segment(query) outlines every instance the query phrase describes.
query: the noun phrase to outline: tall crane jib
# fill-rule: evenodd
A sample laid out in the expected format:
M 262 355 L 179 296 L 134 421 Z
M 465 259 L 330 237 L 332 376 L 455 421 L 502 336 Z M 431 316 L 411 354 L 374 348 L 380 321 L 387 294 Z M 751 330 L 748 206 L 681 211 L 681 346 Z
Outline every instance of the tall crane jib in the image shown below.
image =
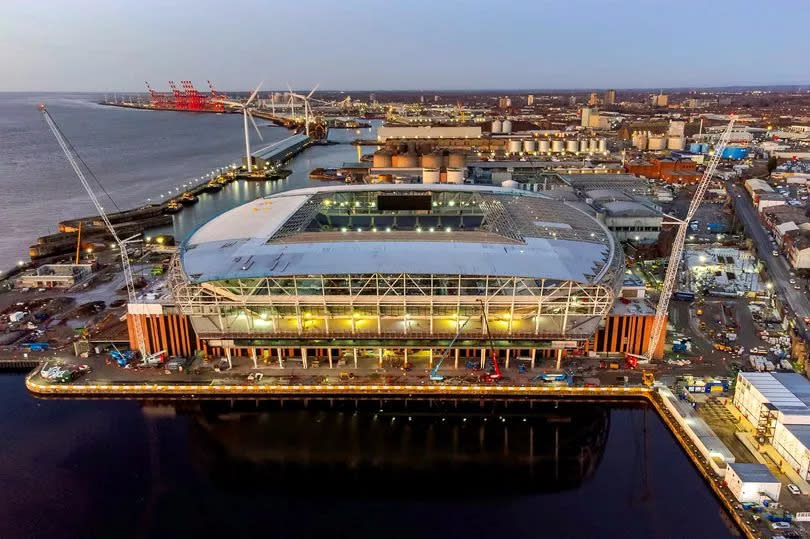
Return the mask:
M 665 277 L 662 284 L 661 295 L 658 302 L 652 332 L 647 351 L 647 358 L 652 359 L 663 338 L 670 299 L 673 293 L 678 274 L 678 270 L 683 252 L 688 225 L 693 218 L 703 198 L 731 135 L 735 119 L 732 115 L 726 128 L 720 137 L 708 164 L 699 183 L 683 221 L 679 222 L 675 239 L 673 244 Z
M 126 285 L 129 304 L 137 305 L 137 296 L 127 250 L 127 241 L 120 238 L 95 194 L 71 150 L 70 146 L 44 105 L 39 106 L 46 123 L 56 139 L 59 145 L 99 214 L 112 237 L 119 248 L 123 272 Z M 142 358 L 147 358 L 145 341 L 142 327 L 140 323 L 134 323 L 137 345 Z

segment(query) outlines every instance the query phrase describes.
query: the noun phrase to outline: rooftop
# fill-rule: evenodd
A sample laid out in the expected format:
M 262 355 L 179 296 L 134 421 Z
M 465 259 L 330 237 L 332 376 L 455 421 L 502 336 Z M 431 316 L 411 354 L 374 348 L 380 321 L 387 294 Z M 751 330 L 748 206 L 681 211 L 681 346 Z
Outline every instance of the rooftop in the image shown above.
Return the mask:
M 776 373 L 740 372 L 740 375 L 762 394 L 776 409 L 793 413 L 805 410 L 810 412 L 810 381 L 802 375 L 797 373 Z
M 226 212 L 203 225 L 182 245 L 181 258 L 185 274 L 194 282 L 253 277 L 330 274 L 412 273 L 421 274 L 518 276 L 601 283 L 622 258 L 607 228 L 573 206 L 536 194 L 496 187 L 440 184 L 424 185 L 380 184 L 372 185 L 329 186 L 295 190 L 258 199 Z
M 779 481 L 768 468 L 766 465 L 758 463 L 742 463 L 734 462 L 729 464 L 729 466 L 743 482 L 768 483 L 779 483 Z

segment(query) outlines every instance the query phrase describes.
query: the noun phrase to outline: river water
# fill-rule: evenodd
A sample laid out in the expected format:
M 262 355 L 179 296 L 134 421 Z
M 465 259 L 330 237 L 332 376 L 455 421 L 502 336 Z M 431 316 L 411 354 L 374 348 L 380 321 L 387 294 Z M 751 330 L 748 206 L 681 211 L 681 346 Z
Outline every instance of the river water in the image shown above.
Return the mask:
M 662 422 L 644 406 L 574 403 L 509 403 L 341 402 L 188 402 L 161 404 L 126 401 L 38 400 L 26 394 L 22 374 L 0 374 L 0 448 L 0 538 L 69 537 L 180 537 L 229 536 L 386 538 L 447 537 L 732 537 L 724 512 Z M 243 141 L 239 117 L 139 111 L 98 106 L 88 94 L 0 94 L 0 226 L 0 268 L 15 263 L 37 236 L 52 231 L 58 220 L 93 213 L 90 203 L 36 110 L 36 103 L 46 102 L 55 118 L 116 203 L 123 208 L 141 204 L 240 157 Z M 292 162 L 293 175 L 279 182 L 235 182 L 175 216 L 172 231 L 179 239 L 217 213 L 267 193 L 315 184 L 306 178 L 312 168 L 356 160 L 356 149 L 346 144 L 312 147 Z M 265 142 L 283 139 L 289 131 L 263 126 Z M 373 134 L 342 131 L 333 135 L 346 141 Z

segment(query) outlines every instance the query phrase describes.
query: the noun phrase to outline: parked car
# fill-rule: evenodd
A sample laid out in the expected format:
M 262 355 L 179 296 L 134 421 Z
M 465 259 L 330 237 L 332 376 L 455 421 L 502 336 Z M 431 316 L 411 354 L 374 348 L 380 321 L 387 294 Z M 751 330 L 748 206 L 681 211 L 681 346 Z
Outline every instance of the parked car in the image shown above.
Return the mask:
M 794 484 L 793 485 L 792 483 L 787 485 L 787 489 L 793 494 L 796 495 L 800 495 L 801 493 L 800 489 Z
M 772 253 L 773 256 L 779 256 L 779 252 L 777 250 L 773 250 Z
M 772 522 L 770 526 L 774 529 L 788 529 L 790 528 L 790 524 L 786 522 Z

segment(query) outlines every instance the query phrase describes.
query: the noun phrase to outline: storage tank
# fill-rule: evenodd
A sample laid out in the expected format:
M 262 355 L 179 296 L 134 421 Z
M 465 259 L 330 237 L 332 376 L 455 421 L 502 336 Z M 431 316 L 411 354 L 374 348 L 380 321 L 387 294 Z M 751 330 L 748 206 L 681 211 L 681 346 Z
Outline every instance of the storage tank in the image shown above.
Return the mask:
M 672 150 L 682 150 L 684 146 L 684 142 L 683 137 L 679 136 L 670 136 L 667 140 L 667 149 Z
M 502 124 L 502 132 L 505 134 L 510 134 L 512 131 L 512 122 L 509 120 L 504 120 Z
M 579 147 L 578 142 L 578 141 L 574 139 L 571 139 L 566 141 L 566 151 L 572 153 L 573 153 L 577 152 Z
M 509 142 L 508 149 L 510 154 L 515 154 L 520 153 L 520 152 L 522 148 L 522 142 L 519 140 L 510 140 Z
M 523 143 L 523 151 L 527 153 L 533 153 L 537 151 L 537 141 L 533 140 L 534 139 L 530 139 L 528 140 L 524 140 Z
M 598 150 L 598 140 L 595 138 L 593 138 L 589 140 L 589 152 L 592 153 L 596 153 Z
M 602 153 L 606 153 L 607 151 L 607 142 L 605 138 L 602 138 L 598 139 L 598 151 Z
M 422 173 L 422 184 L 432 184 L 439 183 L 440 179 L 440 172 L 439 168 L 423 168 Z
M 451 152 L 448 157 L 447 167 L 452 168 L 464 168 L 466 165 L 466 157 L 464 153 L 456 152 Z
M 587 139 L 581 139 L 579 142 L 579 151 L 582 153 L 587 153 L 589 148 L 589 144 Z
M 727 159 L 744 159 L 748 154 L 748 149 L 744 147 L 738 146 L 728 146 L 722 151 L 721 157 Z
M 503 132 L 503 122 L 500 120 L 495 120 L 492 122 L 491 129 L 491 133 L 494 134 L 498 134 Z
M 446 171 L 446 183 L 451 184 L 459 184 L 463 183 L 463 169 L 459 168 L 448 168 Z
M 372 163 L 373 168 L 388 168 L 392 167 L 392 157 L 391 153 L 383 150 L 379 150 L 373 154 Z
M 545 153 L 549 152 L 550 148 L 550 141 L 546 139 L 543 139 L 539 141 L 538 146 L 538 151 L 541 153 Z
M 634 146 L 638 149 L 642 150 L 646 150 L 648 145 L 648 139 L 647 135 L 643 132 L 638 132 L 634 137 Z
M 562 140 L 557 139 L 552 141 L 552 151 L 556 153 L 562 152 L 564 149 L 564 141 Z
M 428 153 L 421 156 L 421 165 L 423 168 L 438 169 L 442 167 L 442 156 L 440 152 L 435 152 L 433 153 Z
M 398 168 L 414 168 L 419 166 L 419 161 L 418 156 L 414 153 L 410 153 L 397 154 L 393 156 L 392 161 L 393 167 Z
M 654 151 L 661 150 L 665 150 L 667 144 L 666 139 L 663 135 L 654 135 L 649 137 L 648 142 L 648 149 Z

